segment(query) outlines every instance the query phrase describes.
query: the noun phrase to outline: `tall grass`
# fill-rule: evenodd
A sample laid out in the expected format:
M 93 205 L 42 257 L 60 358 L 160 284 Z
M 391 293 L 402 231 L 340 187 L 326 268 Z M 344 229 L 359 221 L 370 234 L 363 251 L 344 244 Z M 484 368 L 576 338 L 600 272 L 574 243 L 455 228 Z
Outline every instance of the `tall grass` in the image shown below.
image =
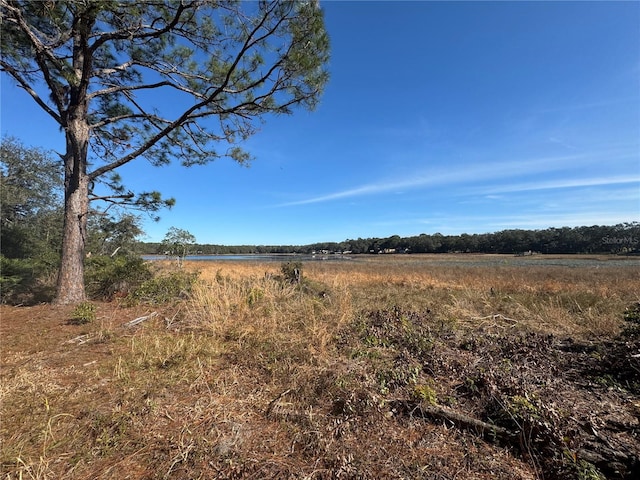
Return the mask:
M 485 316 L 511 317 L 519 327 L 563 335 L 579 335 L 584 336 L 615 335 L 621 328 L 621 314 L 629 304 L 639 299 L 640 271 L 633 268 L 589 267 L 571 268 L 565 267 L 467 266 L 463 263 L 451 266 L 431 265 L 427 262 L 412 262 L 404 257 L 386 257 L 338 264 L 310 263 L 305 266 L 310 276 L 321 281 L 337 281 L 348 287 L 353 299 L 353 310 L 386 308 L 396 304 L 408 309 L 430 309 L 447 319 L 472 328 Z
M 217 269 L 214 275 L 202 272 L 202 279 L 195 287 L 187 307 L 186 326 L 205 331 L 221 341 L 234 343 L 251 357 L 257 355 L 291 355 L 296 361 L 315 362 L 324 357 L 335 334 L 352 316 L 350 296 L 347 286 L 335 280 L 328 284 L 308 280 L 300 284 L 293 284 L 280 277 L 275 271 L 260 272 L 261 266 L 245 266 L 226 270 Z

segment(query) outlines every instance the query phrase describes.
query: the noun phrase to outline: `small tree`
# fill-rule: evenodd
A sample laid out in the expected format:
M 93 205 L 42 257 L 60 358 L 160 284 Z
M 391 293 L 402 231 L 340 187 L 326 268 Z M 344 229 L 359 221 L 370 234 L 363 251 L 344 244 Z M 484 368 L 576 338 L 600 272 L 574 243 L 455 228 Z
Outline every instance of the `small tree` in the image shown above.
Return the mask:
M 186 230 L 174 227 L 170 227 L 162 242 L 163 249 L 171 255 L 173 255 L 177 257 L 179 267 L 183 267 L 184 258 L 188 255 L 190 246 L 194 245 L 196 242 L 196 237 Z

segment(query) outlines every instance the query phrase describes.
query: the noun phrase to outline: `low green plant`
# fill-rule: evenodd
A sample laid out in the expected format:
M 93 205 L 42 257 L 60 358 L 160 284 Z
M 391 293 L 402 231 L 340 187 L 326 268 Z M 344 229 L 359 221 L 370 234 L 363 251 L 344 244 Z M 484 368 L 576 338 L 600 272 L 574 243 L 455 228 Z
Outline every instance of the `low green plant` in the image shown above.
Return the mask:
M 416 384 L 413 390 L 413 396 L 418 400 L 428 405 L 435 405 L 437 402 L 437 393 L 431 385 L 425 384 Z
M 567 449 L 563 451 L 565 458 L 569 463 L 577 480 L 606 480 L 606 477 L 591 463 L 577 457 L 577 454 Z
M 396 306 L 392 308 L 368 312 L 364 312 L 362 318 L 355 324 L 363 344 L 370 347 L 382 347 L 408 351 L 414 358 L 426 358 L 433 349 L 434 340 L 429 325 L 430 318 L 427 314 L 406 310 Z
M 625 311 L 623 315 L 623 319 L 628 322 L 633 323 L 640 325 L 640 302 L 636 302 L 629 306 Z
M 265 294 L 263 290 L 256 286 L 251 288 L 249 292 L 247 298 L 248 296 L 247 301 L 250 306 L 252 306 L 259 302 L 260 300 L 264 298 Z
M 535 396 L 521 395 L 515 395 L 510 398 L 510 401 L 507 406 L 507 410 L 514 420 L 520 423 L 524 421 L 530 422 L 539 420 L 543 415 L 540 406 Z
M 379 364 L 376 368 L 375 361 L 373 367 L 378 369 L 376 373 L 376 377 L 380 393 L 385 395 L 389 393 L 408 386 L 409 385 L 417 385 L 418 380 L 421 370 L 421 366 L 408 363 L 404 364 L 398 363 L 386 368 Z
M 161 304 L 187 297 L 191 291 L 198 276 L 198 272 L 188 272 L 184 270 L 179 270 L 163 274 L 160 274 L 145 281 L 137 288 L 133 290 L 128 294 L 127 299 L 131 304 L 145 303 L 156 304 Z
M 76 324 L 84 324 L 92 322 L 96 319 L 96 307 L 93 303 L 89 302 L 82 302 L 76 306 L 73 312 L 72 311 L 70 322 Z

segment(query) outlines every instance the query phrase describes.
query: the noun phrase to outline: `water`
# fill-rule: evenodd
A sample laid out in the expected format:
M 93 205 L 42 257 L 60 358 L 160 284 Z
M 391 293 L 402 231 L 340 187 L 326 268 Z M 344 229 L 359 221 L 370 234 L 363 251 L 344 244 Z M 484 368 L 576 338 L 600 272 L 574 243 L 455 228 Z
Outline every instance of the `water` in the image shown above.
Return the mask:
M 301 262 L 318 261 L 344 261 L 353 259 L 353 257 L 340 255 L 304 255 L 282 254 L 247 254 L 243 255 L 235 254 L 230 254 L 226 255 L 187 255 L 184 261 L 241 261 L 264 262 L 281 262 L 297 261 Z M 143 260 L 162 260 L 174 258 L 162 255 L 142 255 Z
M 640 257 L 592 256 L 552 256 L 538 255 L 523 257 L 504 255 L 459 255 L 441 254 L 419 255 L 333 255 L 258 254 L 230 255 L 187 255 L 185 261 L 237 261 L 260 262 L 280 262 L 297 261 L 301 262 L 322 261 L 348 261 L 387 262 L 416 265 L 484 267 L 510 266 L 517 267 L 527 267 L 538 266 L 580 268 L 585 267 L 592 268 L 596 267 L 613 268 L 635 268 L 640 269 Z M 163 260 L 173 258 L 162 255 L 143 255 L 144 260 Z

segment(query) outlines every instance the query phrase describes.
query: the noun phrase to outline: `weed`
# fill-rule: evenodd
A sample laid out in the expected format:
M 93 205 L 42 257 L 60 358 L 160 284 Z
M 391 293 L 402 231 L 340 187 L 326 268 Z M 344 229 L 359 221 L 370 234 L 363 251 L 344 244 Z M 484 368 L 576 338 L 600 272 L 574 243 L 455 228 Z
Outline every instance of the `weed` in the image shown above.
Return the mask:
M 540 407 L 537 400 L 527 395 L 515 395 L 511 397 L 507 407 L 508 414 L 518 423 L 526 421 L 530 422 L 533 420 L 538 420 L 541 418 L 542 414 Z
M 250 306 L 252 306 L 259 302 L 260 300 L 264 298 L 265 294 L 263 290 L 261 288 L 257 287 L 252 287 L 249 292 L 248 295 L 247 301 Z
M 418 358 L 424 358 L 430 353 L 433 347 L 433 338 L 430 327 L 431 319 L 429 312 L 424 313 L 405 310 L 396 306 L 392 308 L 365 313 L 356 323 L 362 343 L 367 346 L 372 347 L 393 348 L 399 350 L 406 349 Z
M 96 307 L 93 303 L 86 301 L 88 302 L 83 302 L 77 305 L 71 314 L 70 323 L 75 324 L 84 324 L 92 322 L 96 319 Z
M 564 457 L 567 461 L 576 480 L 606 480 L 606 477 L 591 463 L 580 458 L 573 452 L 567 449 L 563 449 Z
M 413 397 L 417 400 L 425 403 L 428 405 L 437 405 L 437 394 L 432 385 L 426 384 L 416 384 L 413 390 Z
M 98 456 L 106 456 L 113 453 L 126 436 L 128 429 L 130 428 L 131 420 L 127 414 L 120 412 L 115 412 L 108 414 L 97 412 L 92 415 L 92 420 L 89 426 L 94 442 L 94 450 Z
M 640 324 L 640 302 L 636 302 L 626 308 L 623 317 L 624 320 L 631 323 Z

